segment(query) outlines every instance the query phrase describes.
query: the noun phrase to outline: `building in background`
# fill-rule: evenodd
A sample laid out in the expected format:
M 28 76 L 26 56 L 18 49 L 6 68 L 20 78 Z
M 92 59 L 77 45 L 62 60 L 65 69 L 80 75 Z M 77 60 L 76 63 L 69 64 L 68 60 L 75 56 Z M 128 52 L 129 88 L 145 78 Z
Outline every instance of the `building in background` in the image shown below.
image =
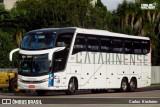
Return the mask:
M 13 8 L 14 4 L 15 6 L 16 1 L 19 1 L 17 0 L 0 0 L 0 3 L 3 3 L 4 4 L 6 9 L 9 10 L 12 8 Z

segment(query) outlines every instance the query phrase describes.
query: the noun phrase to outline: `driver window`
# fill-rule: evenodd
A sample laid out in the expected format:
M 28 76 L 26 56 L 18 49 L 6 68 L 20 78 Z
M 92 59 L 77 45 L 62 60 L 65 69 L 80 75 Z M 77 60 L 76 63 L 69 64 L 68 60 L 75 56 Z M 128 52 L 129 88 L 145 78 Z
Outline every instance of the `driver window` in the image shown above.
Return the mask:
M 65 68 L 68 56 L 70 47 L 72 41 L 73 35 L 73 33 L 65 33 L 58 35 L 58 37 L 56 41 L 56 47 L 63 46 L 64 44 L 66 48 L 65 49 L 54 53 L 53 60 L 53 72 L 56 72 L 64 70 Z

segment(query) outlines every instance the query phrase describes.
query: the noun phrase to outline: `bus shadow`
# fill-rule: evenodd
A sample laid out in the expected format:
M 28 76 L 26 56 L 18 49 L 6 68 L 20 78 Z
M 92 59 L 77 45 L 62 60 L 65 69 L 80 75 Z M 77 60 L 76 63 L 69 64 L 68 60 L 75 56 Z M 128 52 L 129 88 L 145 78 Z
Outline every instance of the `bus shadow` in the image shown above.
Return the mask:
M 92 93 L 91 90 L 78 90 L 75 95 L 85 95 L 89 94 L 87 95 L 92 94 L 110 94 L 123 93 L 117 90 L 99 90 L 99 92 Z M 38 96 L 36 92 L 37 91 L 32 91 L 32 90 L 24 92 L 14 93 L 10 92 L 6 90 L 2 92 L 0 92 L 0 95 L 13 96 L 26 96 L 31 97 Z M 147 87 L 140 89 L 138 89 L 133 92 L 123 92 L 126 93 L 135 93 L 139 92 L 137 93 L 149 91 L 160 90 L 160 86 L 149 86 L 151 87 Z M 48 91 L 45 96 L 75 96 L 73 95 L 66 95 L 64 91 Z

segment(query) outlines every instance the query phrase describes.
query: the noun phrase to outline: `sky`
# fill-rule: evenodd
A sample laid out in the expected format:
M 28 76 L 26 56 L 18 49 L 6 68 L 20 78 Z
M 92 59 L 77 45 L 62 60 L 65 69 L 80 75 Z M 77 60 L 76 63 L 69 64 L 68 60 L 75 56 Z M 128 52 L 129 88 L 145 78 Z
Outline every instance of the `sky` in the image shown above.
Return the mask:
M 111 11 L 116 9 L 118 5 L 118 4 L 123 2 L 123 0 L 101 0 L 104 5 L 106 5 L 108 10 Z M 131 0 L 126 0 L 129 1 L 133 1 Z

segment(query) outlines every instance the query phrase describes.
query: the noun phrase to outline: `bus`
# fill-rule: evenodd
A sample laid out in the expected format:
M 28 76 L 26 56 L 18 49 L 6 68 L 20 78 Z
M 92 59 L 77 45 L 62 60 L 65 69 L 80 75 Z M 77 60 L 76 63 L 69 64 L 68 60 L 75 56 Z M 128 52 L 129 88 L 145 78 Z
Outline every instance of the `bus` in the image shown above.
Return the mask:
M 65 91 L 67 95 L 74 94 L 78 90 L 91 90 L 93 93 L 111 89 L 118 90 L 125 92 L 130 91 L 134 91 L 143 87 L 149 86 L 151 83 L 151 43 L 149 38 L 123 34 L 115 33 L 103 30 L 89 29 L 73 27 L 69 27 L 65 28 L 48 28 L 35 30 L 27 32 L 24 36 L 20 47 L 11 51 L 9 57 L 10 61 L 12 61 L 13 53 L 19 51 L 20 61 L 18 72 L 18 88 L 21 90 L 35 90 L 38 95 L 45 95 L 46 91 L 53 90 Z

